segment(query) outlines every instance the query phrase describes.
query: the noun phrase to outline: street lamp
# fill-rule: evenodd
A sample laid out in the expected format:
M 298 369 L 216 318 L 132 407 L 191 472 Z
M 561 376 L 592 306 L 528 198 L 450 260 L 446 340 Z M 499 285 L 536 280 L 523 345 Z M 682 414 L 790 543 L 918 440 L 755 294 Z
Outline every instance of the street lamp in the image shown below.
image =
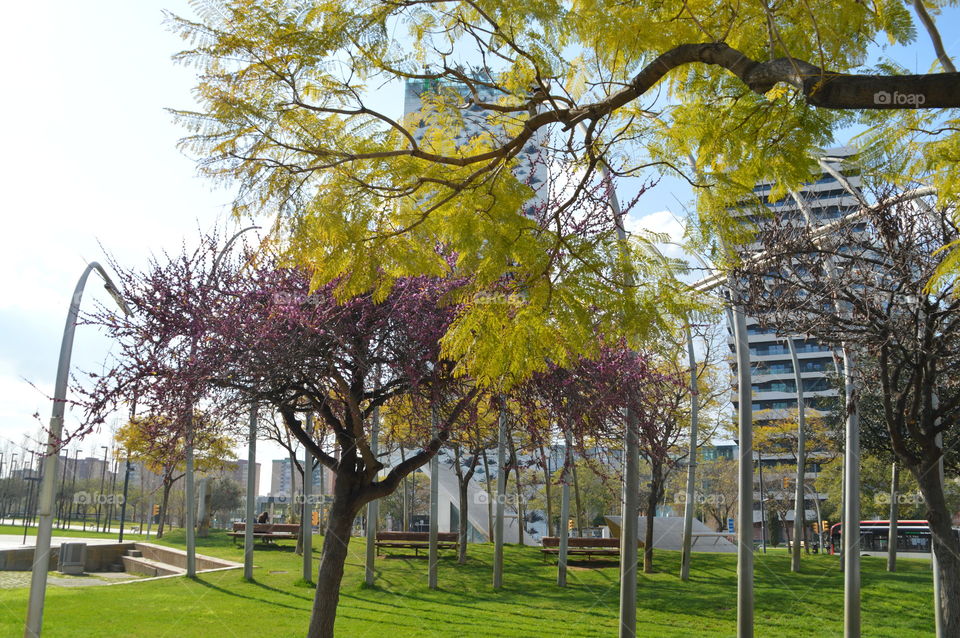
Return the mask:
M 102 266 L 96 262 L 90 262 L 80 277 L 73 294 L 66 319 L 59 357 L 46 454 L 43 460 L 43 472 L 38 505 L 39 520 L 36 547 L 34 553 L 28 611 L 24 634 L 24 638 L 39 638 L 41 632 L 43 611 L 52 532 L 52 513 L 56 483 L 58 451 L 63 425 L 71 355 L 80 303 L 86 282 L 91 271 L 96 270 L 104 280 L 107 291 L 126 315 L 132 314 L 120 293 Z

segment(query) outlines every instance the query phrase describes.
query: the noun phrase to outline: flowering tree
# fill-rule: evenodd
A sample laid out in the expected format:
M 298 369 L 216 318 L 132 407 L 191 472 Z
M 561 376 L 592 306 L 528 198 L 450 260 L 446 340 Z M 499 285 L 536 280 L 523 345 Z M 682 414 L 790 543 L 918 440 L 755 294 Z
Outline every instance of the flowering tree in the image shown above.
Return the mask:
M 156 537 L 161 539 L 168 514 L 168 502 L 172 487 L 184 474 L 185 452 L 183 424 L 164 416 L 149 415 L 133 418 L 116 432 L 115 439 L 119 447 L 126 451 L 129 459 L 143 463 L 148 469 L 161 477 L 162 489 L 159 518 Z M 223 468 L 233 460 L 231 449 L 233 442 L 231 438 L 220 433 L 223 428 L 206 414 L 195 414 L 193 422 L 195 429 L 193 439 L 197 456 L 195 468 L 200 472 Z
M 653 549 L 653 513 L 662 499 L 669 470 L 678 460 L 676 444 L 685 427 L 684 406 L 690 395 L 680 375 L 665 370 L 663 362 L 649 353 L 635 352 L 620 344 L 616 347 L 602 346 L 595 358 L 582 357 L 569 368 L 555 367 L 546 372 L 535 375 L 526 383 L 517 388 L 516 393 L 527 414 L 535 417 L 525 422 L 535 424 L 545 411 L 555 420 L 562 436 L 584 456 L 588 440 L 593 446 L 612 451 L 620 449 L 625 425 L 623 414 L 629 408 L 636 416 L 641 453 L 651 468 L 651 488 L 648 493 L 647 522 L 645 537 L 644 570 L 652 571 Z M 572 449 L 569 449 L 565 464 L 572 470 L 573 466 Z
M 332 636 L 339 589 L 353 520 L 363 504 L 393 492 L 404 478 L 435 455 L 477 390 L 452 375 L 452 362 L 441 359 L 439 341 L 452 319 L 455 307 L 443 303 L 455 280 L 421 277 L 400 280 L 377 300 L 370 294 L 343 301 L 334 297 L 334 283 L 310 292 L 310 278 L 301 270 L 281 267 L 270 254 L 222 259 L 216 239 L 209 237 L 203 249 L 153 266 L 146 273 L 124 273 L 125 296 L 137 311 L 123 322 L 102 316 L 104 324 L 122 344 L 122 355 L 111 373 L 100 378 L 86 400 L 91 422 L 102 418 L 107 408 L 135 393 L 141 406 L 181 406 L 187 401 L 207 401 L 210 410 L 228 415 L 251 403 L 270 404 L 280 415 L 287 430 L 322 464 L 335 473 L 334 495 L 326 533 L 309 635 Z M 412 396 L 411 406 L 429 410 L 431 396 L 455 397 L 440 414 L 435 432 L 419 417 L 410 423 L 420 449 L 392 468 L 372 453 L 368 438 L 368 420 L 374 408 L 402 395 Z M 318 421 L 313 433 L 306 431 L 303 415 L 313 411 Z M 175 439 L 181 432 L 172 420 L 168 422 Z

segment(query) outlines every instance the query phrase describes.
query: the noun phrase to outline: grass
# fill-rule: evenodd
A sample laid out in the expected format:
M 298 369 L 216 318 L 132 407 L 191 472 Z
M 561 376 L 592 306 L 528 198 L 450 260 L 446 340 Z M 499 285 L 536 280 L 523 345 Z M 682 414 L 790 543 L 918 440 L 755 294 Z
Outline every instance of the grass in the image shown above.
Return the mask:
M 612 636 L 617 634 L 618 570 L 614 563 L 571 568 L 566 589 L 555 586 L 556 565 L 543 561 L 537 548 L 507 546 L 505 553 L 505 587 L 498 593 L 491 589 L 492 545 L 470 545 L 468 565 L 457 566 L 451 552 L 443 552 L 439 567 L 440 590 L 432 592 L 426 585 L 426 559 L 400 556 L 378 559 L 376 587 L 363 587 L 364 539 L 353 539 L 341 593 L 337 625 L 338 635 L 359 638 L 387 635 L 392 638 L 575 636 Z M 203 575 L 195 581 L 184 578 L 80 589 L 49 587 L 44 620 L 44 637 L 235 637 L 282 638 L 305 635 L 314 590 L 303 585 L 301 559 L 293 553 L 292 542 L 275 548 L 256 549 L 254 583 L 243 582 L 240 570 Z M 678 581 L 679 553 L 658 550 L 655 560 L 658 572 L 638 575 L 638 637 L 723 637 L 736 635 L 736 560 L 734 555 L 695 554 L 690 582 Z M 755 620 L 757 637 L 817 637 L 842 635 L 842 576 L 835 556 L 805 555 L 803 574 L 790 574 L 788 554 L 776 550 L 756 555 Z M 933 636 L 930 561 L 900 560 L 896 574 L 884 572 L 884 559 L 863 558 L 863 637 Z M 0 636 L 20 635 L 25 614 L 27 589 L 0 590 Z M 198 552 L 242 562 L 242 550 L 221 532 L 198 540 Z M 176 529 L 159 543 L 183 548 L 183 532 Z M 314 569 L 319 558 L 320 536 L 314 540 Z

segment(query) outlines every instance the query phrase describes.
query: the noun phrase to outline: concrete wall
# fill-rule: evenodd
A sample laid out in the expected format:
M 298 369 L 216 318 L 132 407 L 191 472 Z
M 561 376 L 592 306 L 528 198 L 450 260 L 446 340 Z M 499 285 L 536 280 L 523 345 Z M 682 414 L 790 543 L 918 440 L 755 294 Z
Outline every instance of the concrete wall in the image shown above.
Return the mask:
M 125 543 L 121 544 L 99 545 L 87 545 L 84 571 L 108 571 L 111 565 L 121 562 L 121 558 L 127 549 L 134 549 L 134 543 Z M 0 571 L 31 571 L 34 557 L 34 547 L 27 547 L 14 549 L 0 550 Z M 57 570 L 59 555 L 59 546 L 51 548 L 49 570 L 53 571 Z

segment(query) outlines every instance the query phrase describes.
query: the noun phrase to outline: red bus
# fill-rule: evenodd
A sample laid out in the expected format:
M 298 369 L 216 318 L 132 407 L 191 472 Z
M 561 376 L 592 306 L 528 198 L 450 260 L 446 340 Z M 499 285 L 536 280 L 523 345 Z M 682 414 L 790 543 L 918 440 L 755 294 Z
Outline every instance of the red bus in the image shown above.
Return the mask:
M 897 525 L 897 557 L 931 558 L 931 534 L 927 520 L 898 520 Z M 888 550 L 889 520 L 869 520 L 860 522 L 860 552 L 862 556 L 886 556 Z M 830 528 L 829 549 L 831 554 L 842 554 L 841 531 L 841 524 L 837 523 Z M 954 532 L 960 540 L 960 529 L 955 528 Z

